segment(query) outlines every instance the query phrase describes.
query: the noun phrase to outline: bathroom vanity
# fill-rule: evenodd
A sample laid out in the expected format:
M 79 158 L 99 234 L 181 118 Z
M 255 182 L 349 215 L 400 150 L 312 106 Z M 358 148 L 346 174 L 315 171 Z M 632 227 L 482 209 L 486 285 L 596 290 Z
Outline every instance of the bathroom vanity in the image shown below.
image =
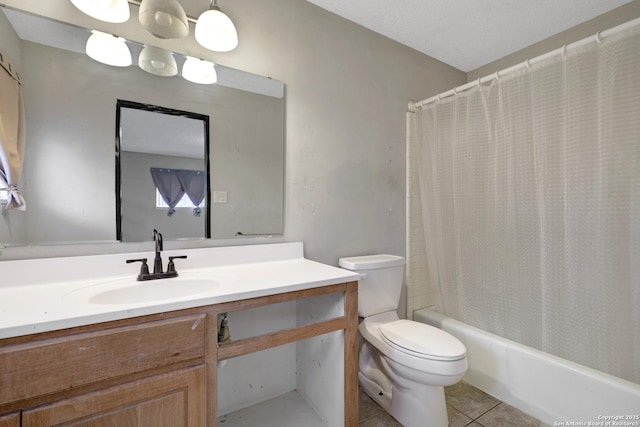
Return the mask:
M 64 425 L 79 426 L 216 426 L 218 415 L 219 376 L 219 362 L 291 343 L 299 347 L 296 353 L 297 400 L 309 408 L 320 425 L 355 426 L 358 420 L 357 347 L 357 274 L 303 259 L 301 243 L 168 251 L 167 255 L 189 255 L 178 267 L 179 278 L 135 283 L 136 267 L 125 264 L 125 260 L 150 254 L 129 254 L 1 262 L 0 272 L 12 282 L 0 287 L 0 427 Z M 279 304 L 296 304 L 295 325 L 235 340 L 232 313 Z M 218 343 L 219 313 L 230 313 L 231 342 Z M 319 356 L 305 361 L 303 355 L 313 354 L 319 347 L 330 353 L 329 359 L 341 362 L 324 371 Z M 275 425 L 287 425 L 269 415 L 255 415 Z M 325 340 L 342 343 L 336 354 L 336 345 L 323 345 Z M 332 418 L 330 411 L 341 414 L 340 420 Z M 231 417 L 225 420 L 225 425 L 235 425 Z M 288 417 L 291 411 L 282 411 L 278 416 Z M 268 361 L 260 369 L 269 371 Z M 276 397 L 270 406 L 279 405 Z

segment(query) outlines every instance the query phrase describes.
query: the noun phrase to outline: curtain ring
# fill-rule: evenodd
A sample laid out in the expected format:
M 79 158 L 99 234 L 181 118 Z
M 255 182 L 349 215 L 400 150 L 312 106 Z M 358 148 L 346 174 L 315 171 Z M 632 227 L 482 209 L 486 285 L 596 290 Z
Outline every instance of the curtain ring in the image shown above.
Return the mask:
M 457 88 L 458 87 L 454 87 L 453 90 L 454 95 L 458 95 Z
M 601 43 L 602 41 L 602 39 L 600 35 L 601 33 L 601 31 L 599 31 L 595 34 L 595 38 L 597 42 L 597 43 Z
M 525 65 L 528 71 L 531 71 L 531 68 L 530 59 L 528 59 L 525 61 Z
M 496 71 L 495 74 L 495 80 L 497 81 L 501 80 L 500 79 L 499 71 Z
M 476 86 L 479 88 L 481 84 L 480 80 L 482 79 L 478 78 L 476 81 Z
M 566 54 L 567 46 L 566 44 L 562 47 L 561 54 L 561 58 L 564 59 L 566 58 Z

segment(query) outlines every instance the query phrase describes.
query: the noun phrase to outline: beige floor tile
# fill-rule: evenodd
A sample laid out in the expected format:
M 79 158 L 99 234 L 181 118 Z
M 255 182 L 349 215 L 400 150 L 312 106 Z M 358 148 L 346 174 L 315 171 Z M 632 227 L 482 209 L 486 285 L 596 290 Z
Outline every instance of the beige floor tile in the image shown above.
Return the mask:
M 445 394 L 447 403 L 471 419 L 475 419 L 499 404 L 500 400 L 497 399 L 463 381 L 461 381 L 456 384 L 445 388 Z
M 364 391 L 360 390 L 359 393 L 359 421 L 361 422 L 370 418 L 376 415 L 380 415 L 386 412 L 376 403 L 376 402 L 367 395 Z
M 449 405 L 447 405 L 447 413 L 449 421 L 449 427 L 464 427 L 471 423 L 472 419 L 468 417 L 456 409 Z
M 534 418 L 464 382 L 461 382 L 453 386 L 445 388 L 447 404 L 447 412 L 449 420 L 449 427 L 508 427 L 512 426 L 525 427 L 548 427 L 547 425 Z M 361 390 L 359 394 L 359 404 L 360 418 L 359 427 L 402 427 L 400 423 L 395 420 L 374 401 Z
M 547 425 L 538 420 L 511 406 L 505 403 L 500 403 L 500 404 L 477 419 L 476 421 L 484 427 L 502 427 L 507 426 L 530 427 L 539 427 Z
M 392 418 L 379 415 L 370 418 L 365 421 L 359 422 L 359 427 L 401 427 L 403 426 Z

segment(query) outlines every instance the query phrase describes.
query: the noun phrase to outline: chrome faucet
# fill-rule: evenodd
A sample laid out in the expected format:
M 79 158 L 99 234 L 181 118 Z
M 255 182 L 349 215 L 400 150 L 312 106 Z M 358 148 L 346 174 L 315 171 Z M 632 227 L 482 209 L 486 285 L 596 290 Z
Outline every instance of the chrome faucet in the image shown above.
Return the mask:
M 166 272 L 163 272 L 161 253 L 163 249 L 163 241 L 162 234 L 155 229 L 153 231 L 153 237 L 155 245 L 155 253 L 153 273 L 150 273 L 147 263 L 147 258 L 126 260 L 126 263 L 138 262 L 142 263 L 137 279 L 139 281 L 151 280 L 164 278 L 177 277 L 178 275 L 174 262 L 174 259 L 186 259 L 187 255 L 175 256 L 170 256 Z

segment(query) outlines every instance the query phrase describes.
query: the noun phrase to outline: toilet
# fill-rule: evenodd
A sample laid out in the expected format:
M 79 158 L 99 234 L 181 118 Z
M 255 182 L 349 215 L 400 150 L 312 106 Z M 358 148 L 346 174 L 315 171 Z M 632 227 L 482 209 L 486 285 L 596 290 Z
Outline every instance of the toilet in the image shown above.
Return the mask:
M 460 341 L 446 332 L 429 325 L 399 318 L 396 312 L 401 294 L 405 261 L 403 257 L 383 254 L 342 258 L 338 261 L 341 267 L 361 274 L 358 290 L 358 313 L 363 319 L 358 327 L 362 340 L 359 357 L 359 381 L 363 390 L 405 427 L 447 427 L 448 423 L 444 391 L 444 386 L 453 385 L 462 378 L 467 369 L 466 349 Z

